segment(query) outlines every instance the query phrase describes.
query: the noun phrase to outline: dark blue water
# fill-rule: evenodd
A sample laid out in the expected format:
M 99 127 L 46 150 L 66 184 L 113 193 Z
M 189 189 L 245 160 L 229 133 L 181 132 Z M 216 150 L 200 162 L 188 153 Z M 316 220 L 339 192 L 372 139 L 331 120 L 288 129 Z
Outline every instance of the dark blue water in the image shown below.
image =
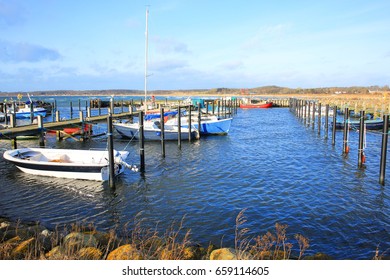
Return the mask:
M 0 160 L 2 179 L 0 183 L 0 215 L 24 220 L 39 221 L 49 227 L 79 221 L 94 223 L 100 230 L 119 229 L 132 222 L 136 214 L 145 220 L 145 225 L 153 227 L 158 223 L 161 229 L 167 228 L 175 221 L 179 221 L 184 217 L 184 227 L 191 230 L 192 240 L 207 246 L 209 242 L 225 246 L 234 246 L 235 218 L 242 209 L 246 209 L 247 225 L 253 235 L 264 234 L 269 230 L 273 230 L 276 222 L 288 225 L 287 236 L 292 239 L 297 232 L 310 239 L 311 248 L 307 253 L 324 252 L 338 259 L 372 259 L 377 247 L 382 251 L 390 249 L 390 187 L 388 182 L 385 186 L 378 185 L 381 137 L 380 133 L 367 133 L 366 169 L 361 170 L 357 168 L 358 133 L 351 131 L 350 136 L 350 154 L 346 157 L 342 156 L 342 132 L 337 133 L 336 146 L 331 146 L 331 139 L 324 140 L 324 130 L 318 136 L 318 129 L 306 126 L 287 109 L 274 108 L 266 110 L 240 110 L 234 119 L 229 135 L 203 138 L 192 143 L 184 142 L 180 151 L 175 143 L 166 143 L 166 158 L 161 158 L 160 143 L 147 143 L 145 147 L 146 159 L 146 176 L 128 171 L 118 179 L 115 190 L 110 190 L 106 184 L 84 181 L 34 177 L 19 172 L 15 167 Z M 50 136 L 47 140 L 47 146 L 82 149 L 106 147 L 105 138 L 96 138 L 88 142 L 82 143 L 69 140 L 58 143 Z M 116 138 L 115 149 L 125 148 L 130 151 L 128 162 L 139 163 L 138 143 L 129 142 Z M 19 146 L 37 146 L 36 141 L 19 142 Z M 9 148 L 9 141 L 0 141 L 0 147 Z M 106 129 L 102 123 L 99 129 Z

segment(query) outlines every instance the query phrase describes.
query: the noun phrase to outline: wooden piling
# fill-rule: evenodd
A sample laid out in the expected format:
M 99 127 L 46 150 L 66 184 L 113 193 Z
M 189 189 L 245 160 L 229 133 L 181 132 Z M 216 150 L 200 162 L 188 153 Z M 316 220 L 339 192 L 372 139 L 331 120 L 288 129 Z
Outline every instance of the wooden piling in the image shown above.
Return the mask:
M 202 108 L 198 107 L 198 136 L 200 140 L 201 134 L 201 109 Z
M 33 106 L 33 102 L 31 102 L 30 105 L 30 121 L 32 125 L 34 118 L 34 111 L 32 110 L 34 110 Z
M 336 130 L 336 124 L 337 110 L 337 106 L 334 106 L 333 109 L 333 118 L 332 135 L 332 145 L 335 146 Z
M 139 147 L 140 153 L 140 172 L 143 173 L 145 172 L 145 161 L 144 142 L 144 113 L 145 112 L 141 111 L 139 113 L 139 141 L 140 149 Z
M 178 146 L 180 150 L 181 148 L 181 108 L 179 105 L 178 110 Z
M 115 179 L 114 181 L 115 171 L 114 153 L 113 138 L 112 118 L 112 115 L 108 115 L 107 120 L 107 124 L 108 134 L 107 132 L 108 140 L 108 145 L 109 169 L 109 187 L 111 188 L 115 188 Z
M 192 132 L 191 134 L 192 130 L 192 109 L 190 104 L 188 107 L 188 120 L 187 124 L 188 122 L 189 134 L 189 142 L 193 141 L 192 140 Z M 207 106 L 206 109 L 208 106 L 207 104 Z
M 164 108 L 162 107 L 160 107 L 160 116 L 161 132 L 160 137 L 161 135 L 161 150 L 162 156 L 164 159 L 165 155 L 165 131 L 164 114 Z
M 328 139 L 328 135 L 329 119 L 329 104 L 326 104 L 325 109 L 325 128 L 324 126 L 325 132 L 325 139 Z
M 312 129 L 316 128 L 315 127 L 315 114 L 316 106 L 315 102 L 313 102 L 312 115 Z
M 318 135 L 322 134 L 321 133 L 321 122 L 322 114 L 321 109 L 322 111 L 322 106 L 320 102 L 318 105 Z
M 360 120 L 359 135 L 358 154 L 358 167 L 361 168 L 363 167 L 364 159 L 364 149 L 363 151 L 364 143 L 364 136 L 365 132 L 364 121 L 364 117 L 365 113 L 364 111 L 360 111 Z
M 381 153 L 380 166 L 380 170 L 379 183 L 382 185 L 386 184 L 385 183 L 385 177 L 386 163 L 387 149 L 389 121 L 389 115 L 384 115 L 383 118 L 384 127 L 383 125 L 382 144 Z
M 349 153 L 348 139 L 349 133 L 349 109 L 347 106 L 344 111 L 344 120 L 343 137 L 343 154 L 346 155 Z
M 40 147 L 44 147 L 45 146 L 44 137 L 44 132 L 43 117 L 40 115 L 38 115 L 37 120 L 38 120 L 39 136 L 39 145 Z

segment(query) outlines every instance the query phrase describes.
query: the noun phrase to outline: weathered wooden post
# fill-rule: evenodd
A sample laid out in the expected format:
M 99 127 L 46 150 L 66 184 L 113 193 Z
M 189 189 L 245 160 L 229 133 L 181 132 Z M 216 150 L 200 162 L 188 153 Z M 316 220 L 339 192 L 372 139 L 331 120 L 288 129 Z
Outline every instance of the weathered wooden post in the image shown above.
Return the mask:
M 307 101 L 304 101 L 303 108 L 304 106 L 303 111 L 303 120 L 305 126 L 307 122 Z
M 40 147 L 44 147 L 45 146 L 44 137 L 44 132 L 43 117 L 40 115 L 38 115 L 37 118 L 38 122 L 39 136 L 39 145 Z
M 336 129 L 336 122 L 337 110 L 337 106 L 334 106 L 333 109 L 333 118 L 332 135 L 332 143 L 333 147 L 335 145 Z
M 162 157 L 165 157 L 165 131 L 164 114 L 164 108 L 162 107 L 160 107 L 160 116 L 161 132 L 160 137 L 161 135 L 161 141 Z
M 201 134 L 201 109 L 202 108 L 198 107 L 198 136 L 200 140 Z
M 140 172 L 143 173 L 145 172 L 145 161 L 144 142 L 144 113 L 145 112 L 141 111 L 139 113 L 139 136 L 140 154 Z
M 16 127 L 16 114 L 14 113 L 12 113 L 8 116 L 10 116 L 10 126 L 13 127 L 11 128 Z M 7 115 L 5 116 L 6 120 L 8 118 Z
M 315 116 L 316 106 L 315 102 L 313 102 L 312 115 L 312 129 L 316 128 L 315 127 Z
M 349 133 L 349 109 L 350 108 L 346 107 L 344 113 L 344 120 L 343 137 L 343 154 L 346 155 L 349 153 L 348 139 Z
M 188 122 L 189 134 L 189 142 L 193 141 L 192 140 L 192 132 L 191 134 L 192 130 L 192 109 L 191 107 L 193 106 L 189 105 L 188 107 L 189 107 L 188 111 L 189 110 L 188 116 L 189 115 L 188 120 L 187 124 Z
M 12 137 L 14 138 L 11 138 L 11 145 L 12 149 L 17 149 L 17 141 L 16 137 Z
M 178 110 L 178 146 L 180 150 L 181 148 L 181 108 L 179 105 Z
M 112 116 L 110 113 L 107 117 L 107 124 L 108 134 L 107 132 L 108 140 L 108 147 L 109 167 L 109 187 L 111 188 L 115 188 L 115 183 L 114 179 L 115 175 L 115 168 L 114 155 L 113 136 L 112 120 Z
M 61 131 L 57 130 L 56 131 L 56 137 L 57 141 L 61 140 L 62 138 L 62 136 Z M 60 112 L 58 111 L 56 111 L 56 122 L 60 122 Z
M 31 125 L 33 123 L 34 117 L 34 113 L 33 102 L 31 102 L 30 105 L 30 119 Z
M 78 111 L 81 111 L 81 101 L 82 100 L 78 99 Z
M 321 123 L 322 113 L 321 109 L 322 111 L 322 106 L 320 102 L 318 105 L 318 135 L 322 134 L 321 133 Z
M 326 104 L 325 111 L 325 139 L 328 139 L 328 135 L 329 121 L 329 104 Z
M 112 96 L 110 100 L 110 106 L 111 114 L 114 114 L 114 107 L 115 109 L 114 101 L 114 97 Z
M 389 115 L 384 115 L 383 118 L 384 125 L 383 127 L 382 142 L 381 155 L 380 166 L 380 170 L 379 183 L 382 185 L 386 184 L 385 183 L 385 177 L 386 163 L 387 149 L 388 135 L 389 119 Z
M 73 105 L 71 100 L 70 103 L 70 119 L 73 119 Z
M 361 168 L 362 168 L 364 163 L 365 163 L 364 150 L 363 151 L 364 145 L 364 137 L 365 133 L 364 120 L 365 111 L 360 111 L 360 123 L 359 132 L 358 157 L 358 167 Z
M 311 102 L 309 101 L 307 105 L 308 107 L 308 115 L 307 122 L 308 126 L 310 126 L 311 118 Z

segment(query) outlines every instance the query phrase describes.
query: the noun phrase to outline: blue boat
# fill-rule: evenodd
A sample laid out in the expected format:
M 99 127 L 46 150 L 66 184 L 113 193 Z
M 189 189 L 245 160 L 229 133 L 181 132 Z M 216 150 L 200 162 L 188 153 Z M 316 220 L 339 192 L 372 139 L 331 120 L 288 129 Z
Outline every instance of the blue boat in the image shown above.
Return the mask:
M 367 130 L 379 130 L 383 129 L 383 120 L 377 119 L 373 120 L 365 120 L 364 123 L 366 127 Z M 348 120 L 347 123 L 349 125 L 349 129 L 358 130 L 360 127 L 360 120 Z M 336 129 L 343 129 L 344 127 L 344 121 L 336 121 Z M 333 121 L 332 124 L 333 126 Z
M 30 118 L 31 114 L 31 110 L 29 106 L 25 105 L 27 106 L 24 108 L 19 108 L 15 113 L 16 119 L 19 119 Z M 33 116 L 36 117 L 39 115 L 40 115 L 43 117 L 45 117 L 47 112 L 46 109 L 39 107 L 35 107 L 37 108 L 33 108 Z M 13 113 L 13 111 L 11 109 L 9 113 Z
M 202 116 L 201 119 L 200 135 L 224 135 L 228 134 L 233 118 L 219 118 L 213 115 L 208 116 Z M 184 115 L 181 119 L 181 127 L 188 128 L 188 117 Z M 197 117 L 191 119 L 191 125 L 194 129 L 198 130 L 198 122 Z M 167 121 L 167 124 L 177 126 L 177 118 L 174 118 Z

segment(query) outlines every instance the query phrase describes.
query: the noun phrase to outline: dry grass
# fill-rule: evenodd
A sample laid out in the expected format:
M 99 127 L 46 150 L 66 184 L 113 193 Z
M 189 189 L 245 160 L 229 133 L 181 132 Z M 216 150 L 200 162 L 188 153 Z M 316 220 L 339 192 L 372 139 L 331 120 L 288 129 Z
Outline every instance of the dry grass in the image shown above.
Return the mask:
M 172 222 L 161 234 L 157 223 L 154 228 L 146 227 L 140 213 L 123 228 L 123 232 L 118 236 L 115 229 L 105 233 L 97 231 L 93 225 L 74 224 L 68 227 L 57 228 L 52 232 L 45 230 L 41 231 L 38 224 L 35 230 L 31 235 L 31 227 L 27 227 L 18 223 L 14 227 L 0 230 L 0 260 L 24 259 L 29 260 L 71 260 L 94 259 L 107 259 L 111 253 L 124 245 L 132 248 L 131 259 L 160 260 L 210 259 L 211 252 L 217 248 L 211 245 L 206 248 L 193 245 L 190 236 L 191 231 L 184 227 L 185 216 L 179 221 Z M 309 239 L 300 234 L 295 234 L 293 238 L 288 237 L 287 232 L 288 226 L 276 222 L 274 231 L 269 231 L 264 234 L 253 234 L 246 225 L 247 221 L 245 214 L 246 209 L 242 209 L 237 216 L 235 222 L 234 250 L 235 258 L 241 260 L 272 260 L 303 259 L 306 251 L 310 246 Z M 379 260 L 386 258 L 387 251 L 381 252 L 377 246 L 373 259 Z M 14 236 L 10 236 L 10 232 L 15 232 Z M 29 236 L 25 233 L 29 231 Z
M 275 233 L 271 233 L 270 231 L 263 235 L 259 235 L 252 237 L 249 236 L 250 232 L 250 228 L 244 227 L 247 220 L 245 216 L 245 208 L 237 216 L 236 220 L 235 239 L 235 248 L 238 259 L 274 260 L 283 259 L 288 259 L 292 258 L 291 254 L 293 245 L 288 239 L 286 233 L 288 226 L 277 223 L 275 225 Z M 309 248 L 309 239 L 300 234 L 296 234 L 295 237 L 299 247 L 299 255 L 294 257 L 294 259 L 301 259 L 303 256 L 306 249 Z

